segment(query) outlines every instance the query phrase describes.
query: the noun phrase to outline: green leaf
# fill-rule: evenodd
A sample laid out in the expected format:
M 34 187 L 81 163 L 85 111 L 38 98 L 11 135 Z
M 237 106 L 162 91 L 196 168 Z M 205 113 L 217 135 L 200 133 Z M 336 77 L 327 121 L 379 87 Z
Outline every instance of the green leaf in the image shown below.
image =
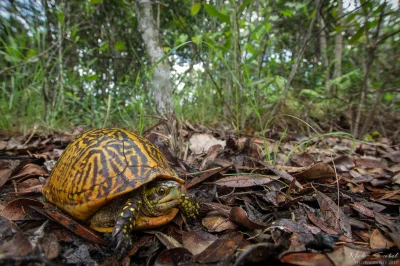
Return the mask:
M 198 45 L 202 42 L 202 35 L 197 35 L 191 38 L 194 43 Z
M 308 89 L 304 89 L 300 92 L 299 96 L 301 96 L 303 94 L 313 97 L 319 97 L 320 95 L 319 93 L 314 90 Z
M 389 102 L 393 100 L 393 94 L 389 92 L 388 92 L 384 93 L 384 94 L 382 98 L 385 102 Z
M 247 6 L 253 1 L 251 0 L 244 0 L 243 4 L 239 7 L 238 14 L 238 16 L 242 13 Z
M 61 23 L 63 23 L 64 19 L 64 13 L 60 11 L 57 13 L 58 22 L 59 21 Z
M 98 78 L 99 77 L 95 74 L 88 76 L 85 78 L 89 81 L 96 81 Z
M 77 33 L 78 28 L 77 25 L 74 25 L 74 27 L 70 35 L 71 39 L 74 39 Z
M 26 59 L 29 59 L 33 57 L 37 54 L 36 50 L 33 49 L 29 49 L 27 55 L 26 54 Z
M 265 27 L 265 28 L 268 33 L 271 29 L 272 25 L 268 22 L 266 22 Z
M 253 56 L 255 53 L 255 51 L 252 46 L 248 43 L 246 43 L 246 48 Z
M 191 16 L 194 16 L 200 11 L 201 7 L 201 3 L 195 3 L 195 4 L 191 6 Z
M 122 40 L 118 40 L 116 44 L 114 46 L 115 49 L 119 51 L 125 51 L 126 49 L 126 47 L 123 41 Z
M 204 3 L 203 4 L 208 14 L 214 17 L 216 17 L 223 22 L 230 24 L 230 20 L 228 15 L 223 14 L 217 10 L 214 6 Z
M 359 28 L 357 32 L 352 36 L 348 43 L 351 45 L 355 43 L 363 36 L 364 32 L 364 28 L 360 27 L 362 28 Z
M 103 3 L 103 0 L 90 0 L 89 3 L 89 5 L 95 5 Z
M 105 51 L 109 49 L 109 46 L 107 42 L 102 42 L 100 46 L 99 51 L 101 52 Z
M 293 15 L 293 11 L 288 9 L 285 10 L 280 11 L 280 13 L 286 17 L 292 17 Z

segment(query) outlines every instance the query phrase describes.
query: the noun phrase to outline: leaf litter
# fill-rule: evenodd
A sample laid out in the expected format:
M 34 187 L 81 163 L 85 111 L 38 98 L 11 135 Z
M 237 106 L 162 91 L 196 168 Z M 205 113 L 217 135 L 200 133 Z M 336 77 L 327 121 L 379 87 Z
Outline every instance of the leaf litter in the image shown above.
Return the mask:
M 151 231 L 136 232 L 133 236 L 134 244 L 127 257 L 120 259 L 113 254 L 113 247 L 109 246 L 110 236 L 92 231 L 87 224 L 75 220 L 43 200 L 39 192 L 54 164 L 67 145 L 82 129 L 71 133 L 42 136 L 35 133 L 27 136 L 0 139 L 0 262 L 12 264 L 34 262 L 50 265 L 64 264 L 101 265 L 205 265 L 247 265 L 253 263 L 307 265 L 322 265 L 393 264 L 400 263 L 400 216 L 400 147 L 386 139 L 373 143 L 364 143 L 333 137 L 308 139 L 303 136 L 286 134 L 283 139 L 280 132 L 270 134 L 270 139 L 237 136 L 186 123 L 181 132 L 184 144 L 176 157 L 168 145 L 168 138 L 161 133 L 149 132 L 147 136 L 159 148 L 181 177 L 186 180 L 186 188 L 201 202 L 201 217 L 192 224 L 188 224 L 185 218 L 179 215 L 169 224 Z

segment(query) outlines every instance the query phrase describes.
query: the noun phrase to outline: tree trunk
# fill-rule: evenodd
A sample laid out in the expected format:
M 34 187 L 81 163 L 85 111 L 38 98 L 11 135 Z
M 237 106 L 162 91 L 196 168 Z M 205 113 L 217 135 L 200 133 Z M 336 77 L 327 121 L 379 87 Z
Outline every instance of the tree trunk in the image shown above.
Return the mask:
M 343 36 L 342 34 L 344 21 L 343 16 L 343 7 L 342 0 L 338 0 L 338 5 L 337 16 L 339 17 L 338 22 L 338 26 L 340 29 L 340 31 L 336 33 L 335 44 L 335 48 L 334 52 L 335 56 L 335 64 L 333 76 L 333 79 L 336 79 L 342 76 L 342 66 Z M 334 88 L 330 90 L 336 95 L 337 93 L 337 85 L 334 85 Z
M 320 31 L 321 31 L 319 35 L 320 49 L 322 65 L 323 65 L 325 72 L 325 78 L 324 76 L 325 82 L 325 86 L 324 84 L 325 92 L 329 95 L 330 95 L 329 78 L 329 65 L 327 51 L 327 39 L 325 29 L 325 23 L 324 19 L 322 15 L 322 6 L 317 12 L 318 23 L 319 25 Z M 320 0 L 316 0 L 316 4 L 318 7 L 318 1 Z
M 170 79 L 170 68 L 166 60 L 160 61 L 163 58 L 164 54 L 155 20 L 153 14 L 151 3 L 149 0 L 135 0 L 135 9 L 139 27 L 142 35 L 142 38 L 145 44 L 147 52 L 153 66 L 154 66 L 152 83 L 155 103 L 156 103 L 157 112 L 161 115 L 168 117 L 174 117 L 174 110 L 172 104 L 172 87 Z

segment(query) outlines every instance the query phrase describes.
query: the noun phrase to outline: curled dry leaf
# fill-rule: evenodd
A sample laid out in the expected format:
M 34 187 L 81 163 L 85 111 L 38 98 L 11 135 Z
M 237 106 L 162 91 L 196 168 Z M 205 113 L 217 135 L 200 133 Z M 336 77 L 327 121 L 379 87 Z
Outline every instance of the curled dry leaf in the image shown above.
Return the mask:
M 213 212 L 209 212 L 206 217 L 205 216 L 202 220 L 202 225 L 207 228 L 208 232 L 220 232 L 225 230 L 236 229 L 238 226 L 234 223 L 228 218 L 220 213 L 215 211 Z
M 325 163 L 317 163 L 308 169 L 303 172 L 294 175 L 298 180 L 305 179 L 315 179 L 331 177 L 335 177 L 336 175 L 334 170 L 329 164 Z
M 279 177 L 270 175 L 239 175 L 237 176 L 231 176 L 219 179 L 218 180 L 214 182 L 210 182 L 210 184 L 213 184 L 221 186 L 234 187 L 238 188 L 249 187 L 264 185 L 269 183 L 273 180 L 275 180 L 279 179 Z
M 234 221 L 238 224 L 250 229 L 261 229 L 266 227 L 266 225 L 265 224 L 261 224 L 250 219 L 249 218 L 249 217 L 245 210 L 244 210 L 240 207 L 233 207 L 230 213 L 229 218 L 230 220 Z
M 352 238 L 351 227 L 348 218 L 340 208 L 341 207 L 337 206 L 333 200 L 321 192 L 316 190 L 316 195 L 318 203 L 325 218 L 325 221 L 330 225 L 333 229 L 342 231 L 346 237 Z
M 381 161 L 377 160 L 378 159 L 365 158 L 361 158 L 356 160 L 355 159 L 355 163 L 357 167 L 362 166 L 365 168 L 377 168 L 388 169 L 387 165 Z
M 369 253 L 367 250 L 363 250 L 351 248 L 346 246 L 340 246 L 332 252 L 331 253 L 327 253 L 327 256 L 334 262 L 335 266 L 351 266 L 356 265 L 364 259 Z
M 292 253 L 285 255 L 281 258 L 281 262 L 286 263 L 293 264 L 291 265 L 318 266 L 322 265 L 327 266 L 335 266 L 329 258 L 325 254 L 305 253 L 307 252 L 299 253 L 301 252 L 297 253 Z
M 86 239 L 95 243 L 107 246 L 108 245 L 100 235 L 96 232 L 87 227 L 80 224 L 74 220 L 69 216 L 61 212 L 51 204 L 42 201 L 44 208 L 37 207 L 31 206 L 31 208 L 45 216 L 48 217 L 62 225 L 76 234 Z
M 212 146 L 220 144 L 224 148 L 226 144 L 226 141 L 217 140 L 216 138 L 208 134 L 195 134 L 189 139 L 190 145 L 190 150 L 195 154 L 201 154 L 207 152 Z
M 33 251 L 32 247 L 28 239 L 15 224 L 4 217 L 0 216 L 0 254 L 4 256 L 13 256 L 11 257 L 25 256 L 29 254 Z
M 12 173 L 12 170 L 10 169 L 0 169 L 0 188 L 7 182 Z
M 221 261 L 233 255 L 237 248 L 241 243 L 243 239 L 243 234 L 236 232 L 232 232 L 221 237 L 215 241 L 201 253 L 193 257 L 193 260 L 198 262 L 202 264 L 216 262 Z
M 384 236 L 379 230 L 380 229 L 375 229 L 372 233 L 370 237 L 370 245 L 371 249 L 384 249 L 393 247 L 395 244 Z
M 57 238 L 54 234 L 50 233 L 51 234 L 45 234 L 43 238 L 40 239 L 40 244 L 44 253 L 46 258 L 51 260 L 52 259 L 56 258 L 59 255 L 60 251 L 60 246 Z
M 178 248 L 183 246 L 176 240 L 176 239 L 161 232 L 156 232 L 155 235 L 161 243 L 162 243 L 169 249 Z
M 177 266 L 185 263 L 190 261 L 192 257 L 193 256 L 191 252 L 184 248 L 180 247 L 176 248 L 174 248 L 166 250 L 160 253 L 157 257 L 154 263 L 154 266 Z
M 27 164 L 17 174 L 12 177 L 12 179 L 20 179 L 41 176 L 49 176 L 49 174 L 39 166 L 35 164 Z
M 315 162 L 314 158 L 308 153 L 304 152 L 300 154 L 294 153 L 290 159 L 292 162 L 298 166 L 304 167 L 306 166 L 310 166 Z
M 43 207 L 43 205 L 41 201 L 28 198 L 19 198 L 9 202 L 0 213 L 1 216 L 3 216 L 12 221 L 28 219 L 41 219 L 43 218 L 38 218 L 35 215 L 34 211 L 29 207 L 32 206 Z
M 203 231 L 194 231 L 190 232 L 181 232 L 182 236 L 183 247 L 190 251 L 193 255 L 197 255 L 203 251 L 217 239 L 218 238 L 214 235 Z
M 223 148 L 222 145 L 218 144 L 216 145 L 212 145 L 214 146 L 210 147 L 205 158 L 203 160 L 201 164 L 200 170 L 208 169 L 211 164 L 213 164 L 214 161 L 221 152 L 223 152 Z

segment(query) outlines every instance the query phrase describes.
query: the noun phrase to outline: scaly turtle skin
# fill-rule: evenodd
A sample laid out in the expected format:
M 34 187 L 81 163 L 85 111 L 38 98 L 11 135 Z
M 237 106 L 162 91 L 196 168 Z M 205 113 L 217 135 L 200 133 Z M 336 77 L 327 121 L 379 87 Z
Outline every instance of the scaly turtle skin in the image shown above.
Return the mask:
M 170 222 L 180 209 L 187 218 L 195 218 L 198 214 L 199 204 L 194 201 L 190 195 L 186 195 L 181 186 L 184 182 L 169 165 L 159 150 L 146 139 L 131 132 L 121 129 L 97 129 L 86 132 L 70 143 L 56 164 L 50 177 L 42 189 L 43 195 L 52 203 L 79 220 L 87 221 L 93 229 L 102 232 L 112 232 L 112 236 L 117 245 L 116 249 L 125 252 L 131 245 L 131 238 L 130 233 L 134 230 L 153 228 Z

